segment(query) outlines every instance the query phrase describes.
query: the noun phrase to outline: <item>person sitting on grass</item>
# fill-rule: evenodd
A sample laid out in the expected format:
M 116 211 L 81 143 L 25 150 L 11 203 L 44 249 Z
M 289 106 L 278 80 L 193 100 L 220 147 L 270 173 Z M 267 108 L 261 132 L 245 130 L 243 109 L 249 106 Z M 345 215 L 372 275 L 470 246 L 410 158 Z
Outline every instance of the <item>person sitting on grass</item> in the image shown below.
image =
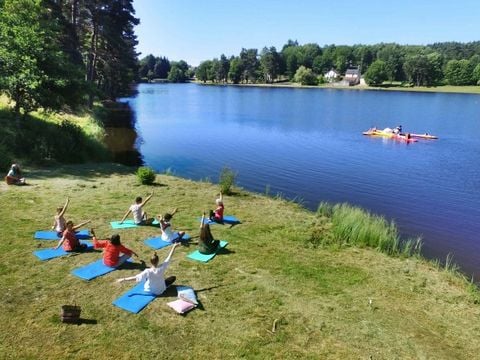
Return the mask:
M 217 208 L 213 211 L 214 210 L 210 210 L 209 219 L 214 222 L 223 223 L 224 209 L 223 199 L 223 195 L 221 191 L 220 193 L 220 197 L 216 199 L 216 204 Z
M 136 225 L 151 225 L 155 219 L 147 217 L 147 213 L 143 211 L 143 206 L 150 200 L 153 195 L 153 191 L 145 200 L 142 200 L 142 197 L 138 197 L 135 199 L 135 203 L 130 206 L 128 210 L 123 217 L 120 222 L 122 224 L 130 213 L 131 212 L 133 216 Z
M 91 229 L 91 233 L 93 237 L 93 242 L 95 250 L 96 249 L 104 248 L 103 255 L 103 262 L 106 266 L 113 267 L 117 267 L 121 265 L 127 261 L 132 255 L 138 257 L 137 253 L 130 249 L 122 245 L 120 239 L 120 235 L 116 234 L 112 235 L 110 239 L 104 240 L 98 240 L 94 231 L 94 229 Z
M 12 164 L 10 169 L 5 178 L 7 185 L 25 185 L 26 181 L 24 177 L 22 176 L 22 172 L 18 164 L 14 163 L 15 164 Z
M 157 217 L 160 223 L 161 235 L 161 240 L 168 242 L 180 242 L 185 234 L 186 233 L 182 231 L 178 232 L 174 232 L 171 224 L 171 220 L 173 216 L 178 210 L 176 207 L 171 213 L 167 213 L 162 216 L 158 215 Z
M 204 211 L 200 227 L 199 251 L 202 254 L 206 254 L 206 255 L 214 253 L 217 249 L 219 245 L 219 240 L 215 240 L 212 235 L 210 229 L 209 224 L 205 223 L 205 213 Z
M 69 202 L 69 198 L 67 197 L 66 201 L 63 207 L 59 207 L 58 206 L 56 215 L 54 217 L 54 222 L 51 228 L 51 229 L 56 231 L 58 235 L 58 236 L 62 236 L 62 234 L 66 228 L 66 221 L 64 217 L 64 215 L 67 209 Z
M 135 280 L 136 282 L 140 282 L 145 281 L 144 287 L 144 291 L 157 295 L 161 295 L 167 288 L 175 282 L 176 278 L 175 276 L 170 276 L 167 278 L 163 277 L 165 272 L 170 263 L 171 258 L 178 244 L 179 243 L 173 244 L 172 248 L 163 263 L 159 267 L 159 258 L 156 252 L 153 255 L 150 260 L 152 266 L 145 270 L 135 276 L 117 279 L 116 281 L 120 283 L 124 281 L 128 281 Z
M 77 252 L 84 251 L 87 247 L 87 245 L 80 242 L 76 236 L 75 230 L 76 230 L 88 223 L 92 221 L 90 220 L 75 226 L 72 221 L 67 221 L 66 228 L 63 232 L 62 237 L 55 248 L 56 249 L 63 245 L 63 249 L 68 252 Z

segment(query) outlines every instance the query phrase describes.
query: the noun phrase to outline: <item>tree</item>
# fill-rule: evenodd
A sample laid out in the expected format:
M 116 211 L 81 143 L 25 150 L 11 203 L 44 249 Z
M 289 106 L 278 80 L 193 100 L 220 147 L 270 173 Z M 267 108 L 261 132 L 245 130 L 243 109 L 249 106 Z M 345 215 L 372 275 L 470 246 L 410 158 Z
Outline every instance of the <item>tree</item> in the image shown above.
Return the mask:
M 70 57 L 62 50 L 60 31 L 64 30 L 58 22 L 52 21 L 54 14 L 41 5 L 41 1 L 27 0 L 6 0 L 0 3 L 0 74 L 0 90 L 4 91 L 15 104 L 15 111 L 18 120 L 21 109 L 26 113 L 41 107 L 51 110 L 57 110 L 66 105 L 75 106 L 78 102 L 82 95 L 82 84 L 80 68 L 73 62 L 74 56 Z
M 383 83 L 388 77 L 388 72 L 387 67 L 385 62 L 381 60 L 376 60 L 371 64 L 366 72 L 365 71 L 364 77 L 366 82 L 369 86 L 374 85 L 379 85 Z
M 383 61 L 385 65 L 385 69 L 387 77 L 390 82 L 397 80 L 401 81 L 404 77 L 403 70 L 404 54 L 400 45 L 394 44 L 387 44 L 377 53 L 377 58 Z
M 302 85 L 318 85 L 318 80 L 312 70 L 307 68 L 302 65 L 298 69 L 294 77 L 294 82 L 300 83 Z
M 460 86 L 463 85 L 469 85 L 474 82 L 473 75 L 473 71 L 474 69 L 471 64 L 469 60 L 464 59 L 460 60 L 450 60 L 447 64 L 445 70 L 445 77 L 449 85 L 455 85 Z
M 480 85 L 480 64 L 478 64 L 474 69 L 472 75 L 472 80 L 473 80 L 475 84 Z
M 239 57 L 232 57 L 230 60 L 230 66 L 228 74 L 228 78 L 235 84 L 237 84 L 241 81 L 243 72 L 244 72 L 244 65 L 243 60 Z
M 353 58 L 352 49 L 348 46 L 337 46 L 334 51 L 334 66 L 340 73 L 344 73 L 348 67 L 352 64 Z
M 161 57 L 156 59 L 155 66 L 154 64 L 153 70 L 155 78 L 164 79 L 168 78 L 168 72 L 170 71 L 171 67 L 170 61 L 165 57 Z
M 206 61 L 201 62 L 199 66 L 197 67 L 195 75 L 197 79 L 204 82 L 205 83 L 208 79 L 208 74 L 210 70 L 212 62 L 210 60 L 206 60 Z
M 174 83 L 181 82 L 179 83 L 184 82 L 187 80 L 186 72 L 188 69 L 188 64 L 184 61 L 182 60 L 178 62 L 171 62 L 171 68 L 169 72 L 167 77 L 170 82 L 176 82 Z
M 223 83 L 227 82 L 229 69 L 230 67 L 230 63 L 226 56 L 222 54 L 219 61 L 219 65 L 217 70 L 216 75 L 217 80 L 223 82 Z
M 264 47 L 261 53 L 260 60 L 261 67 L 263 75 L 264 81 L 268 83 L 272 83 L 277 77 L 280 69 L 280 56 L 277 52 L 275 47 L 268 48 Z
M 143 78 L 147 77 L 149 71 L 153 72 L 156 61 L 155 57 L 151 54 L 150 54 L 145 57 L 139 61 L 139 78 Z
M 428 57 L 423 54 L 408 56 L 404 64 L 404 70 L 406 74 L 408 81 L 416 86 L 431 86 L 435 84 L 435 73 L 434 64 L 430 62 Z
M 242 59 L 244 71 L 242 77 L 247 84 L 249 81 L 254 82 L 258 79 L 258 72 L 260 64 L 258 58 L 258 49 L 242 49 L 240 53 L 240 58 Z
M 314 60 L 316 57 L 321 55 L 322 51 L 318 44 L 314 44 L 310 43 L 312 44 L 306 44 L 299 47 L 298 55 L 297 59 L 299 65 L 303 65 L 307 68 L 312 68 Z
M 285 74 L 289 79 L 293 79 L 294 76 L 299 66 L 298 63 L 299 51 L 299 47 L 297 42 L 288 46 L 284 46 L 281 54 L 285 63 Z

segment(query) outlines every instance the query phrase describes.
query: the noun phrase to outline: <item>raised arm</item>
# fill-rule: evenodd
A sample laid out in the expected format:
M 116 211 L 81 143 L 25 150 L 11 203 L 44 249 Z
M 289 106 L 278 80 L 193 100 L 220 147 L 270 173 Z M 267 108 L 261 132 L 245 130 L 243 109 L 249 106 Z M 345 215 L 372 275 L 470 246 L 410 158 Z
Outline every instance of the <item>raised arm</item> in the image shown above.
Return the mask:
M 171 215 L 173 216 L 178 210 L 178 208 L 176 208 L 172 210 Z
M 169 262 L 175 250 L 179 244 L 180 243 L 174 243 L 168 255 L 165 259 L 164 262 Z
M 120 224 L 122 224 L 130 213 L 131 211 L 130 207 L 123 217 L 120 222 Z
M 73 229 L 74 230 L 76 230 L 87 224 L 91 222 L 91 220 L 88 220 L 84 222 L 74 226 Z
M 128 281 L 135 280 L 136 278 L 136 276 L 130 276 L 132 277 L 121 278 L 116 280 L 116 282 L 120 283 L 124 281 Z
M 66 201 L 62 209 L 62 210 L 59 215 L 60 217 L 64 215 L 66 211 L 69 204 L 69 196 L 68 198 L 67 196 Z
M 223 204 L 223 194 L 220 190 L 220 195 L 219 199 Z
M 204 229 L 203 228 L 205 224 L 204 225 L 205 219 L 205 210 L 202 215 L 200 227 L 200 229 Z
M 154 193 L 152 192 L 149 196 L 148 195 L 146 199 L 145 197 L 145 200 L 141 203 L 141 207 L 142 207 L 150 200 Z

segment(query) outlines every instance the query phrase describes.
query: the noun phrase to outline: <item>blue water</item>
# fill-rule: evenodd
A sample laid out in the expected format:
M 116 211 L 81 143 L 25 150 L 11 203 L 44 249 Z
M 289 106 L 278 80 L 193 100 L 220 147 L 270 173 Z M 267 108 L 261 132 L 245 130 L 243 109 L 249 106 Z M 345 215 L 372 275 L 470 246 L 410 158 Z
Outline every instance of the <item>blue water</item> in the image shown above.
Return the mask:
M 321 201 L 348 202 L 395 220 L 402 234 L 424 237 L 424 255 L 444 260 L 449 252 L 468 274 L 480 273 L 480 96 L 476 95 L 316 89 L 263 88 L 185 84 L 141 84 L 136 97 L 121 99 L 130 103 L 136 115 L 136 128 L 141 140 L 137 144 L 145 163 L 159 171 L 169 169 L 179 176 L 195 179 L 209 178 L 217 182 L 221 167 L 228 166 L 238 173 L 237 184 L 250 190 L 300 199 L 309 208 L 315 210 Z M 406 131 L 439 135 L 440 139 L 408 144 L 387 139 L 362 136 L 362 132 L 374 125 L 381 128 L 399 125 Z

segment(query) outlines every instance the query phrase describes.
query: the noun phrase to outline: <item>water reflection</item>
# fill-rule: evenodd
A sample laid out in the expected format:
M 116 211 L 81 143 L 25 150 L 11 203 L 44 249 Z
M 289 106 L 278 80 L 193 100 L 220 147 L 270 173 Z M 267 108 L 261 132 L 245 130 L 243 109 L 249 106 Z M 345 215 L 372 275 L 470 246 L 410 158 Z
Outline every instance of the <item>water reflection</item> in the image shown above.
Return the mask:
M 120 127 L 105 127 L 106 135 L 104 141 L 111 153 L 114 161 L 128 166 L 138 166 L 143 164 L 143 160 L 141 155 L 136 146 L 139 139 L 135 129 Z

